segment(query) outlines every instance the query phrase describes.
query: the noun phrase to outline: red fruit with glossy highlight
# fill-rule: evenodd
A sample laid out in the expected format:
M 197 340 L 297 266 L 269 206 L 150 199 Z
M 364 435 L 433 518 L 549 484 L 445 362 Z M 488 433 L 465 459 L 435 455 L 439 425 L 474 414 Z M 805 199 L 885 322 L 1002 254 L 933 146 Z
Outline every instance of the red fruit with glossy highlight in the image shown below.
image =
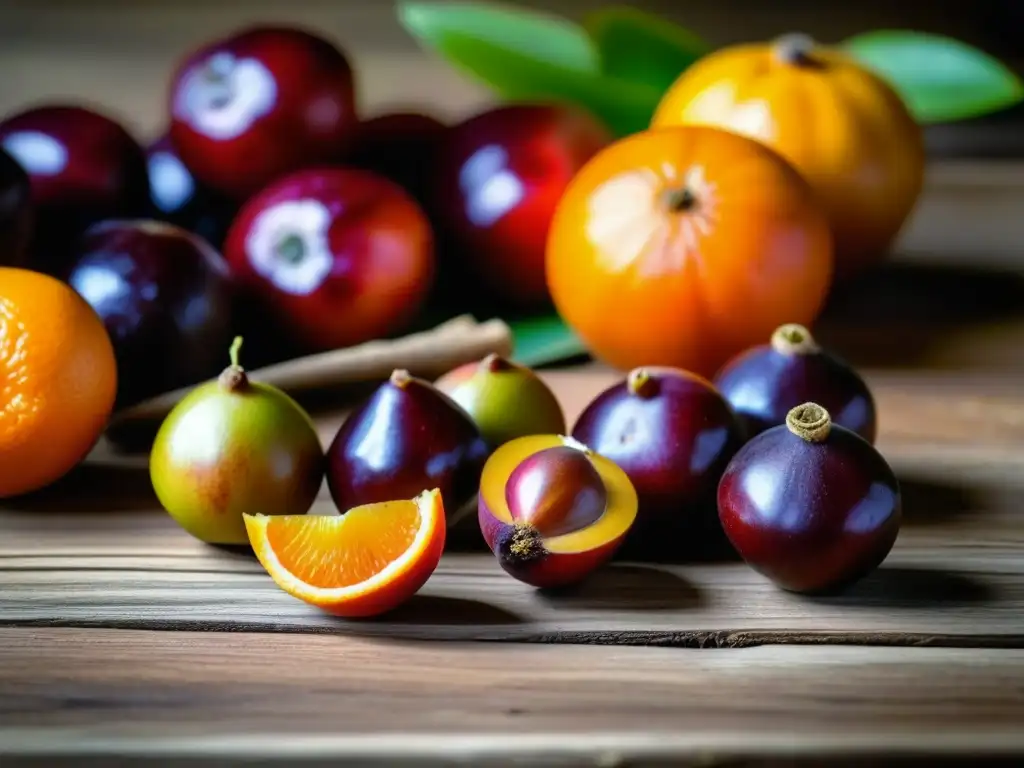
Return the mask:
M 549 302 L 545 270 L 545 252 L 549 226 L 562 193 L 577 171 L 613 138 L 604 126 L 590 115 L 568 106 L 552 104 L 507 104 L 476 115 L 450 129 L 438 156 L 436 179 L 432 196 L 439 222 L 470 273 L 499 298 L 513 305 L 528 306 Z
M 171 140 L 184 163 L 204 185 L 240 202 L 280 176 L 310 166 L 332 162 L 342 158 L 356 135 L 357 121 L 352 69 L 348 57 L 331 42 L 307 31 L 288 26 L 254 26 L 206 44 L 188 56 L 174 73 L 170 90 Z
M 237 280 L 255 300 L 266 306 L 270 316 L 299 347 L 315 352 L 350 346 L 396 333 L 407 327 L 426 300 L 434 280 L 433 238 L 428 219 L 413 199 L 395 183 L 366 171 L 338 168 L 316 168 L 282 177 L 249 200 L 241 209 L 226 237 L 224 254 Z M 403 495 L 412 498 L 418 491 Z

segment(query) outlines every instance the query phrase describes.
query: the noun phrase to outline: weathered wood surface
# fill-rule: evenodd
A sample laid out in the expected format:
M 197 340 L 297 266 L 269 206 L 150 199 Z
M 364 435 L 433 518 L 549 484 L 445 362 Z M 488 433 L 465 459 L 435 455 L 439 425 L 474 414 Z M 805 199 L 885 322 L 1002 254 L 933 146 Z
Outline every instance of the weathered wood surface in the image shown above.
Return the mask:
M 730 651 L 474 644 L 420 644 L 338 637 L 33 629 L 0 630 L 0 672 L 4 680 L 0 726 L 0 761 L 6 766 L 33 755 L 38 765 L 83 764 L 80 759 L 147 758 L 161 765 L 224 765 L 226 757 L 307 765 L 431 765 L 756 766 L 902 764 L 941 766 L 959 755 L 966 766 L 1024 751 L 1024 650 L 994 650 L 764 647 Z

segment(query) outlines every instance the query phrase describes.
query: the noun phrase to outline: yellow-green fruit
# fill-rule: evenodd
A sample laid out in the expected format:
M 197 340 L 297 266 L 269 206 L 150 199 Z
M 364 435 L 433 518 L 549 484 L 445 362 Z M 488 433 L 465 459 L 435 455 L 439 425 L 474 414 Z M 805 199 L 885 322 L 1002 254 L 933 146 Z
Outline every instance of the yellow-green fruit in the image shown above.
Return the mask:
M 277 387 L 250 380 L 236 361 L 240 342 L 237 338 L 232 350 L 232 363 L 217 380 L 196 387 L 169 413 L 157 433 L 150 455 L 150 475 L 158 500 L 179 525 L 195 537 L 211 544 L 246 544 L 248 540 L 242 514 L 304 514 L 309 511 L 321 487 L 324 469 L 324 454 L 317 432 L 306 411 Z
M 470 414 L 491 449 L 518 437 L 540 434 L 564 434 L 566 430 L 564 413 L 555 395 L 540 377 L 529 368 L 512 362 L 493 353 L 477 363 L 468 363 L 454 369 L 436 381 L 436 386 L 448 395 Z

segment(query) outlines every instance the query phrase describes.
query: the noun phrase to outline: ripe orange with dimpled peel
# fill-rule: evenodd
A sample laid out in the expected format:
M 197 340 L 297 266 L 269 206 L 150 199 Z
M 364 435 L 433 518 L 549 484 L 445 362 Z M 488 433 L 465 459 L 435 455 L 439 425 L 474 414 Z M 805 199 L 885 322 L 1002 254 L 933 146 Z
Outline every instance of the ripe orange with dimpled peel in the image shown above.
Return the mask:
M 754 140 L 711 127 L 684 126 L 640 132 L 617 141 L 595 156 L 571 181 L 556 211 L 547 245 L 545 272 L 556 310 L 596 357 L 621 370 L 654 365 L 680 367 L 708 377 L 736 353 L 765 339 L 782 322 L 814 323 L 830 287 L 833 269 L 832 240 L 826 219 L 807 182 L 776 153 Z
M 811 183 L 827 212 L 835 241 L 837 279 L 845 279 L 881 262 L 913 209 L 924 181 L 925 152 L 922 131 L 899 96 L 886 82 L 837 49 L 819 45 L 805 35 L 791 34 L 767 43 L 733 45 L 711 53 L 686 70 L 664 94 L 651 123 L 653 128 L 677 125 L 707 125 L 730 130 L 760 141 L 780 153 Z
M 112 343 L 100 317 L 71 287 L 53 277 L 25 269 L 0 268 L 0 499 L 36 491 L 60 479 L 84 459 L 100 437 L 113 408 L 117 387 L 116 363 Z

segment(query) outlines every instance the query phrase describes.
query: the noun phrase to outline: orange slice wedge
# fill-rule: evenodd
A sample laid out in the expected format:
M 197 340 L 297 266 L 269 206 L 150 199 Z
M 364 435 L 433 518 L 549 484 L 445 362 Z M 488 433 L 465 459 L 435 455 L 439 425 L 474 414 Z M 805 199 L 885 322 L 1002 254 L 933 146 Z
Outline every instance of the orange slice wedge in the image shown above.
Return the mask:
M 248 536 L 256 556 L 277 585 L 288 594 L 336 615 L 353 618 L 379 615 L 400 605 L 420 589 L 439 564 L 445 541 L 445 515 L 440 490 L 434 489 L 422 493 L 414 499 L 383 502 L 356 507 L 339 516 L 289 515 L 243 515 Z

